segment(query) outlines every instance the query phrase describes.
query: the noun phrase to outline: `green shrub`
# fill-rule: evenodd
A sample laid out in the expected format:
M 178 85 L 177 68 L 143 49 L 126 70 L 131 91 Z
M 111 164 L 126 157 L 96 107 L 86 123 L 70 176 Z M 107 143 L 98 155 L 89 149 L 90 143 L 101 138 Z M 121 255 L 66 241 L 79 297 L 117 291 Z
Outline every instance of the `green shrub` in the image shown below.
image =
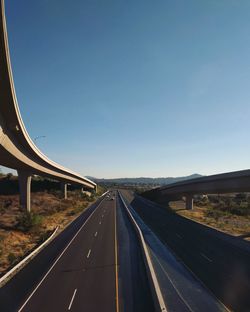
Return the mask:
M 238 193 L 237 195 L 236 193 L 235 200 L 237 202 L 246 201 L 247 197 L 247 194 L 245 193 Z
M 0 202 L 0 213 L 4 213 L 6 209 L 3 202 Z
M 232 207 L 231 206 L 230 212 L 233 214 L 241 216 L 249 216 L 250 214 L 250 208 L 248 204 L 248 203 L 241 202 L 241 204 L 240 205 L 236 205 Z
M 51 235 L 51 231 L 45 231 L 47 232 L 43 232 L 40 236 L 39 238 L 39 242 L 40 244 L 47 240 L 50 235 Z
M 16 228 L 22 231 L 26 232 L 32 229 L 33 227 L 38 226 L 42 223 L 42 221 L 43 217 L 39 215 L 34 213 L 24 212 L 17 218 L 17 223 Z
M 218 220 L 220 217 L 225 216 L 226 213 L 220 210 L 214 209 L 216 208 L 210 208 L 212 209 L 208 209 L 206 212 L 206 216 L 211 218 L 215 218 L 213 219 Z
M 206 197 L 202 197 L 204 198 L 194 198 L 194 203 L 199 206 L 201 207 L 209 205 L 210 203 L 209 199 Z
M 75 207 L 74 211 L 77 212 L 75 213 L 82 212 L 88 205 L 86 203 L 83 203 Z
M 7 173 L 5 177 L 6 180 L 12 180 L 10 179 L 14 176 L 13 175 L 12 173 Z
M 68 216 L 72 216 L 76 214 L 77 213 L 73 210 L 72 210 L 68 212 L 67 215 Z
M 16 257 L 13 253 L 9 253 L 8 257 L 7 258 L 10 264 L 12 264 L 16 261 Z
M 0 257 L 2 255 L 3 251 L 3 249 L 1 245 L 1 241 L 3 241 L 4 237 L 0 235 Z

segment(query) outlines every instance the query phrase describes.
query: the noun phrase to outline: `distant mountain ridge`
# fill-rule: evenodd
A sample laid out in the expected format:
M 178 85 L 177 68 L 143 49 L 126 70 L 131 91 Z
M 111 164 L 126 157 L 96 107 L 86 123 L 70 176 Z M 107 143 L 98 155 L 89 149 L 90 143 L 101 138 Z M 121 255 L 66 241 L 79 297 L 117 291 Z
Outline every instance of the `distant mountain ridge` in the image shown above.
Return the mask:
M 165 185 L 181 181 L 202 177 L 202 175 L 198 174 L 192 174 L 192 175 L 180 177 L 167 177 L 151 178 L 147 177 L 131 178 L 116 178 L 112 179 L 98 178 L 88 176 L 87 178 L 88 178 L 97 183 L 105 183 L 126 184 L 134 184 L 132 185 L 138 184 L 142 184 L 161 185 Z

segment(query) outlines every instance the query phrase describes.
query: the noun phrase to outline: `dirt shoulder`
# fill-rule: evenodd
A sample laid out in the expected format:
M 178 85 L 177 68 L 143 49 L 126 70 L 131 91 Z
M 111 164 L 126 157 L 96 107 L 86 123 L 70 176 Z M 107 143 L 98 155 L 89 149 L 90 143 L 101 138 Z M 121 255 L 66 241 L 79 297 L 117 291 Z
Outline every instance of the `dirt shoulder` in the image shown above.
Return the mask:
M 59 227 L 59 232 L 63 230 L 67 225 L 81 214 L 96 198 L 85 196 L 78 191 L 68 192 L 68 199 L 61 199 L 59 192 L 50 193 L 42 192 L 32 194 L 32 213 L 29 215 L 19 208 L 19 195 L 0 195 L 0 277 L 12 267 L 16 264 L 27 254 L 47 239 L 56 227 Z

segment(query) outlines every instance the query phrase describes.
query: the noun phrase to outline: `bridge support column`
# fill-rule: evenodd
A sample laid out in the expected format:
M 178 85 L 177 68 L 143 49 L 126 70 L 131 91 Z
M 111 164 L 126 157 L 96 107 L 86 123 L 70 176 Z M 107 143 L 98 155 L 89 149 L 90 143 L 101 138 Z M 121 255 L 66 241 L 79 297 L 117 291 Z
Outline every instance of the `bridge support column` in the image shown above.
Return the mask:
M 193 208 L 193 196 L 191 195 L 187 195 L 185 196 L 186 200 L 186 209 L 188 210 L 192 210 Z
M 26 209 L 27 213 L 31 211 L 31 179 L 32 177 L 30 173 L 24 170 L 18 170 L 19 189 L 20 195 L 20 206 L 25 209 Z
M 62 182 L 61 185 L 61 189 L 63 196 L 64 199 L 67 199 L 67 183 Z

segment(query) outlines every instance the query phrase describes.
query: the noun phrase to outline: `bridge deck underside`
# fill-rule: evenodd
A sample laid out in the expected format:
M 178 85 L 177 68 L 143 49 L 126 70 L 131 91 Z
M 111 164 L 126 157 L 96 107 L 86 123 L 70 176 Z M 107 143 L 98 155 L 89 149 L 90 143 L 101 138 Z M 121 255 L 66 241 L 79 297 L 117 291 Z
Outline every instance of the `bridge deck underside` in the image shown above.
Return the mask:
M 202 182 L 192 183 L 176 187 L 167 188 L 163 190 L 159 190 L 160 194 L 165 196 L 172 195 L 179 195 L 184 196 L 187 194 L 205 194 L 222 193 L 245 192 L 250 192 L 250 177 L 240 177 L 232 179 L 206 182 Z

